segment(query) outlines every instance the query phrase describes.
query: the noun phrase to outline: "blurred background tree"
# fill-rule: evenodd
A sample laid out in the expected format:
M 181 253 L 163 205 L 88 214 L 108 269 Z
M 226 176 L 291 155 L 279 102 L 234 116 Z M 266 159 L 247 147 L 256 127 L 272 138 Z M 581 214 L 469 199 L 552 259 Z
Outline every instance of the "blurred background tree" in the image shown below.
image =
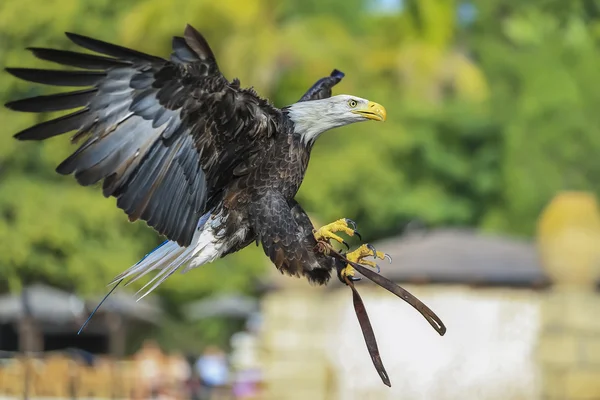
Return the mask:
M 73 48 L 61 32 L 74 31 L 162 56 L 169 56 L 171 35 L 180 35 L 188 22 L 202 31 L 213 48 L 225 77 L 240 78 L 243 86 L 253 86 L 280 107 L 293 102 L 316 80 L 337 67 L 347 75 L 335 93 L 351 93 L 380 102 L 389 110 L 386 124 L 350 126 L 323 136 L 317 143 L 299 199 L 320 222 L 347 216 L 357 221 L 366 241 L 399 234 L 410 220 L 418 220 L 429 226 L 469 226 L 512 235 L 531 235 L 540 210 L 557 190 L 580 189 L 599 193 L 600 155 L 600 96 L 598 43 L 600 34 L 600 0 L 536 0 L 531 2 L 426 0 L 224 1 L 144 0 L 117 2 L 106 0 L 8 0 L 0 3 L 0 64 L 8 66 L 43 66 L 25 50 L 27 46 Z M 30 282 L 41 281 L 84 294 L 103 292 L 108 281 L 161 241 L 144 223 L 129 224 L 113 199 L 104 199 L 97 187 L 81 188 L 71 179 L 56 175 L 53 168 L 73 150 L 65 137 L 42 143 L 18 143 L 11 135 L 34 123 L 34 116 L 1 110 L 0 148 L 0 276 L 0 291 L 15 290 Z M 268 264 L 260 248 L 253 247 L 184 276 L 172 276 L 158 291 L 175 321 L 183 319 L 177 310 L 182 303 L 221 291 L 251 292 Z M 47 88 L 21 82 L 1 73 L 1 101 L 43 93 Z M 221 331 L 221 322 L 199 333 L 212 341 Z

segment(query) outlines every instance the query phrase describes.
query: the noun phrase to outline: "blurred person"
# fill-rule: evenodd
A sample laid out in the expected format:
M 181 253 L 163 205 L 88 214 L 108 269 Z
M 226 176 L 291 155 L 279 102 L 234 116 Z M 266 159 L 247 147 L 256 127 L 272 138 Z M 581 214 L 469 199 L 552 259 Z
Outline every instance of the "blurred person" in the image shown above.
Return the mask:
M 218 346 L 208 346 L 196 362 L 196 367 L 202 386 L 203 386 L 201 399 L 210 399 L 216 388 L 221 387 L 227 384 L 229 380 L 229 370 L 225 353 Z
M 169 390 L 175 397 L 180 397 L 180 395 L 186 393 L 186 386 L 190 379 L 192 374 L 192 368 L 182 353 L 173 353 L 167 357 L 168 367 L 166 371 L 165 371 L 168 376 Z
M 249 317 L 246 323 L 246 329 L 232 335 L 231 340 L 232 353 L 231 358 L 232 367 L 235 371 L 233 389 L 234 396 L 238 399 L 245 399 L 256 398 L 260 393 L 260 387 L 262 380 L 262 372 L 260 366 L 258 354 L 258 334 L 262 321 L 261 316 L 258 312 Z
M 186 354 L 186 361 L 188 365 L 190 373 L 188 379 L 185 383 L 186 390 L 187 394 L 187 398 L 191 400 L 200 400 L 201 396 L 201 392 L 202 386 L 199 376 L 198 371 L 194 367 L 198 356 L 191 354 Z
M 163 378 L 161 374 L 161 367 L 164 361 L 164 355 L 159 346 L 154 340 L 146 340 L 142 345 L 141 349 L 136 353 L 135 357 L 142 388 L 143 398 L 155 398 L 157 397 L 163 382 Z

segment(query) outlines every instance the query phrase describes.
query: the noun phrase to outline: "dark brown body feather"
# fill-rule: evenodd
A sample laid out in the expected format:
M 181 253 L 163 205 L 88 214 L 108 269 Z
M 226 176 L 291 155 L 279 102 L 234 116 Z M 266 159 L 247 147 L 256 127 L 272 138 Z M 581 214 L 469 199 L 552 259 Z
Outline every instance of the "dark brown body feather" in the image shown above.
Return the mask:
M 331 258 L 315 255 L 312 225 L 299 205 L 293 200 L 303 180 L 311 151 L 294 132 L 294 127 L 285 112 L 272 106 L 252 90 L 241 89 L 237 80 L 228 82 L 219 71 L 214 55 L 203 37 L 189 25 L 183 38 L 174 37 L 172 58 L 168 60 L 75 34 L 66 34 L 75 44 L 103 55 L 96 55 L 51 49 L 31 48 L 38 58 L 64 65 L 82 68 L 86 71 L 56 71 L 16 68 L 6 69 L 13 75 L 32 82 L 59 86 L 90 87 L 76 91 L 19 100 L 5 105 L 15 111 L 42 112 L 76 109 L 73 113 L 23 130 L 15 136 L 21 140 L 42 140 L 76 130 L 73 141 L 82 143 L 76 151 L 56 168 L 60 174 L 73 174 L 81 185 L 91 185 L 102 181 L 103 195 L 116 197 L 118 206 L 127 213 L 131 221 L 142 219 L 170 240 L 184 247 L 190 245 L 200 218 L 206 214 L 226 216 L 220 229 L 226 235 L 244 235 L 227 241 L 228 247 L 223 255 L 239 250 L 255 240 L 261 240 L 266 253 L 280 270 L 295 275 L 305 275 L 312 281 L 325 283 L 334 264 Z M 320 80 L 302 97 L 301 101 L 331 96 L 331 89 L 344 75 L 335 70 L 331 77 Z

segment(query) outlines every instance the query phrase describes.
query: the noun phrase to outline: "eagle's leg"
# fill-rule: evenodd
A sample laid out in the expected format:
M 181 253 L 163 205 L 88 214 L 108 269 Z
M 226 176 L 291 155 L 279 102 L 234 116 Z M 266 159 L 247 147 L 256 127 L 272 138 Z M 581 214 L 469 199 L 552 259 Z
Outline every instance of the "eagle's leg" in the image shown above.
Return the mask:
M 355 250 L 346 254 L 345 256 L 349 261 L 363 265 L 369 266 L 375 268 L 379 271 L 378 265 L 373 261 L 364 260 L 365 257 L 373 256 L 376 259 L 383 259 L 387 258 L 391 263 L 391 257 L 389 254 L 378 251 L 370 244 L 364 244 Z M 353 278 L 355 274 L 355 270 L 349 263 L 347 266 L 339 271 L 339 278 L 344 282 L 346 277 Z
M 349 249 L 349 245 L 339 236 L 334 233 L 337 232 L 342 232 L 350 236 L 357 235 L 360 239 L 361 237 L 356 228 L 355 222 L 347 218 L 343 218 L 338 220 L 324 226 L 314 231 L 314 236 L 317 241 L 323 241 L 328 242 L 332 239 L 344 245 Z

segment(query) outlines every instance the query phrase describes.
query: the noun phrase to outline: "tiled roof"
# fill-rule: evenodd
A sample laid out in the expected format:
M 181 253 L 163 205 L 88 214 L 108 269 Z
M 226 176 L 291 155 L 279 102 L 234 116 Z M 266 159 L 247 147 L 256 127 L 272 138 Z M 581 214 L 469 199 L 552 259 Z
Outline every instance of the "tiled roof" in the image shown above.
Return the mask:
M 85 318 L 98 303 L 99 299 L 94 299 L 86 302 L 76 295 L 42 284 L 35 284 L 25 288 L 21 294 L 6 294 L 0 297 L 0 323 L 15 321 L 28 314 L 37 320 L 57 325 L 65 324 Z M 137 302 L 130 294 L 114 293 L 107 300 L 99 310 L 100 314 L 110 312 L 118 314 L 130 319 L 155 322 L 160 313 L 160 308 L 148 302 Z
M 532 242 L 500 236 L 482 234 L 473 230 L 453 229 L 439 229 L 426 232 L 413 233 L 396 238 L 389 239 L 374 243 L 377 250 L 389 253 L 393 259 L 392 265 L 380 260 L 381 274 L 397 282 L 444 283 L 459 283 L 475 285 L 510 286 L 544 286 L 548 281 L 539 262 L 535 246 Z

